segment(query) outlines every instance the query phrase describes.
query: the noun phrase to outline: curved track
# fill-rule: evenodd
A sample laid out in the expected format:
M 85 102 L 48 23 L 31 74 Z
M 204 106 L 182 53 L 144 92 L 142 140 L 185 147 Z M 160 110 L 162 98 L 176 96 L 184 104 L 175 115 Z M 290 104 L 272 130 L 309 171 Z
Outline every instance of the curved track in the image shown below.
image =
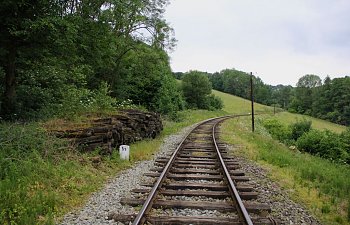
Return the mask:
M 253 187 L 249 185 L 243 184 L 250 179 L 245 176 L 244 172 L 238 170 L 239 166 L 236 160 L 228 155 L 223 145 L 218 142 L 216 137 L 217 129 L 217 124 L 229 118 L 231 117 L 226 116 L 207 120 L 197 125 L 182 141 L 170 157 L 157 158 L 153 172 L 144 175 L 157 178 L 151 190 L 147 189 L 134 189 L 135 193 L 148 194 L 147 199 L 125 199 L 123 203 L 136 206 L 142 204 L 142 207 L 133 222 L 134 225 L 143 224 L 247 224 L 276 224 L 275 221 L 266 217 L 270 210 L 269 206 L 254 201 L 257 197 L 257 193 L 253 191 Z M 198 215 L 188 216 L 178 215 L 168 210 L 179 209 L 193 211 Z M 214 212 L 215 216 L 202 215 L 200 211 L 207 212 Z

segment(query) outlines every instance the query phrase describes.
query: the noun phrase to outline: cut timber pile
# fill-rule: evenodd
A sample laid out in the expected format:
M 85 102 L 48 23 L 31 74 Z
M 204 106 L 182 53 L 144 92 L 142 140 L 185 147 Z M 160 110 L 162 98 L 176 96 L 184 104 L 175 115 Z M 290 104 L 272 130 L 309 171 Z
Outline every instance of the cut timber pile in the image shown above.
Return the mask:
M 159 114 L 134 110 L 124 110 L 119 112 L 120 114 L 111 116 L 107 118 L 96 119 L 91 122 L 92 126 L 88 128 L 72 130 L 52 131 L 54 135 L 60 138 L 64 138 L 69 140 L 83 151 L 92 151 L 97 148 L 101 149 L 101 154 L 111 154 L 113 148 L 123 144 L 128 144 L 147 138 L 155 138 L 157 134 L 159 134 L 163 128 L 162 122 Z

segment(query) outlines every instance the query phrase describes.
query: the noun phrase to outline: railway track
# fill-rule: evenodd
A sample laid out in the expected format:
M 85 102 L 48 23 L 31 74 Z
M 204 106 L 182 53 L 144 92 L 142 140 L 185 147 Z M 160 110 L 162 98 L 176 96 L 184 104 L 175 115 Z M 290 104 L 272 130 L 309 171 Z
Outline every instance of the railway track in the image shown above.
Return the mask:
M 142 184 L 145 188 L 132 190 L 139 198 L 128 198 L 122 199 L 122 203 L 137 207 L 142 206 L 138 214 L 126 215 L 113 215 L 114 220 L 128 224 L 131 222 L 135 225 L 140 224 L 235 224 L 278 224 L 278 222 L 268 216 L 271 209 L 268 205 L 257 202 L 258 193 L 254 192 L 254 187 L 249 184 L 249 179 L 244 172 L 239 170 L 239 163 L 226 152 L 225 146 L 217 141 L 217 124 L 231 117 L 221 117 L 204 121 L 197 126 L 184 138 L 175 151 L 170 156 L 157 158 L 152 173 L 145 173 L 145 176 L 153 177 L 154 182 Z M 181 210 L 189 213 L 183 216 Z

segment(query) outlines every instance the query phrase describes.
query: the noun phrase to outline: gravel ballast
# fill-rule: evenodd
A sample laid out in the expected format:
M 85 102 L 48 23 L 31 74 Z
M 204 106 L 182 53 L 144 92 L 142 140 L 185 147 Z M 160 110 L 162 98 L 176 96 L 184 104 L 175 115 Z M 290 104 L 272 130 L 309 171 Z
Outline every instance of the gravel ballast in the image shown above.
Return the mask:
M 193 125 L 184 129 L 175 135 L 171 135 L 164 139 L 159 151 L 153 158 L 154 159 L 136 163 L 132 168 L 121 172 L 113 179 L 108 182 L 103 189 L 93 194 L 87 202 L 85 206 L 78 210 L 65 215 L 63 219 L 59 224 L 63 225 L 74 224 L 94 224 L 98 225 L 109 224 L 116 224 L 115 220 L 109 220 L 108 217 L 111 213 L 124 214 L 132 214 L 137 212 L 134 208 L 120 203 L 121 198 L 126 198 L 135 196 L 130 190 L 137 188 L 142 188 L 141 183 L 149 182 L 153 179 L 142 175 L 150 171 L 157 157 L 166 156 L 173 152 L 177 146 L 190 129 L 196 125 Z M 310 224 L 315 225 L 320 224 L 305 208 L 289 199 L 287 193 L 281 189 L 278 185 L 267 177 L 267 172 L 255 163 L 243 158 L 237 158 L 241 166 L 241 170 L 245 171 L 250 178 L 252 183 L 256 187 L 256 191 L 259 193 L 258 202 L 271 204 L 273 218 L 280 219 L 283 224 L 293 225 L 295 224 L 308 225 Z M 195 210 L 180 210 L 168 209 L 162 213 L 170 215 L 191 215 L 214 216 L 218 213 L 210 211 L 204 215 Z M 233 146 L 227 148 L 232 150 Z M 228 217 L 235 216 L 228 214 Z
M 120 203 L 121 198 L 132 197 L 131 190 L 137 188 L 141 188 L 141 183 L 149 182 L 153 179 L 146 177 L 142 174 L 149 172 L 152 167 L 157 157 L 166 156 L 173 152 L 184 137 L 195 125 L 193 125 L 183 129 L 183 130 L 177 134 L 171 135 L 164 139 L 159 151 L 153 158 L 153 159 L 136 163 L 132 168 L 121 172 L 113 179 L 108 182 L 102 190 L 93 194 L 83 208 L 77 211 L 66 214 L 60 224 L 62 225 L 77 224 L 93 224 L 97 225 L 110 224 L 115 224 L 114 220 L 108 220 L 108 215 L 113 212 L 117 212 L 119 214 L 128 214 L 137 213 L 134 208 Z
M 267 171 L 253 161 L 247 159 L 242 157 L 235 156 L 235 159 L 238 161 L 242 171 L 245 171 L 246 175 L 252 179 L 248 182 L 254 186 L 254 190 L 258 192 L 258 197 L 257 202 L 261 203 L 265 203 L 271 205 L 272 212 L 271 213 L 272 218 L 277 218 L 281 220 L 281 224 L 292 225 L 321 225 L 321 223 L 314 217 L 304 207 L 290 199 L 285 191 L 283 191 L 277 183 L 268 178 Z M 227 145 L 227 149 L 230 151 L 234 151 L 241 146 L 237 146 Z

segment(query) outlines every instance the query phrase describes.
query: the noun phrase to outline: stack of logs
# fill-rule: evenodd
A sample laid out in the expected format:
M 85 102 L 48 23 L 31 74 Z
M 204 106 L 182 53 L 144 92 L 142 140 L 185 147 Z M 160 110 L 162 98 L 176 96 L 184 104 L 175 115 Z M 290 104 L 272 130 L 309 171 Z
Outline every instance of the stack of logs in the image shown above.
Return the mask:
M 92 121 L 92 127 L 83 129 L 59 131 L 54 132 L 55 135 L 60 138 L 64 138 L 69 140 L 83 151 L 92 151 L 99 147 L 100 150 L 100 154 L 111 154 L 113 149 L 123 144 L 128 144 L 147 138 L 155 138 L 157 134 L 159 134 L 163 128 L 162 122 L 159 114 L 139 111 L 137 110 L 122 110 L 119 115 L 115 115 L 107 118 L 103 118 Z

